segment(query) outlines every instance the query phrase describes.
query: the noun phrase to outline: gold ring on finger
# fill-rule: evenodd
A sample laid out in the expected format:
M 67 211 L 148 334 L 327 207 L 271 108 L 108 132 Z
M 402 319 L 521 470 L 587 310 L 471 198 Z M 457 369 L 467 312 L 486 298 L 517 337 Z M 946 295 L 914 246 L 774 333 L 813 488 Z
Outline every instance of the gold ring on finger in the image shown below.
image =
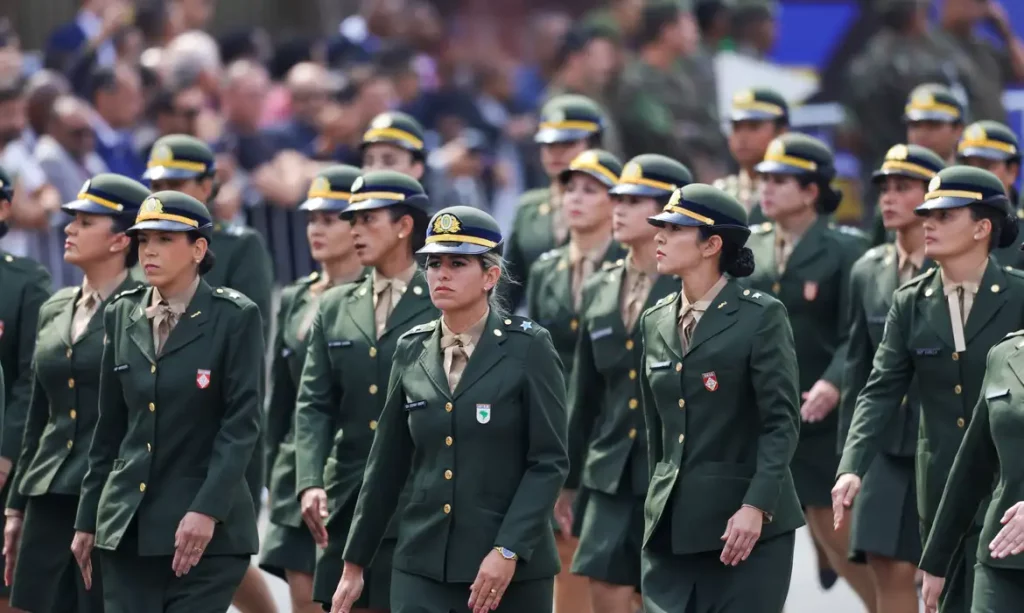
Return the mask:
M 490 588 L 490 593 L 493 594 L 497 593 L 497 590 L 493 588 L 491 590 Z

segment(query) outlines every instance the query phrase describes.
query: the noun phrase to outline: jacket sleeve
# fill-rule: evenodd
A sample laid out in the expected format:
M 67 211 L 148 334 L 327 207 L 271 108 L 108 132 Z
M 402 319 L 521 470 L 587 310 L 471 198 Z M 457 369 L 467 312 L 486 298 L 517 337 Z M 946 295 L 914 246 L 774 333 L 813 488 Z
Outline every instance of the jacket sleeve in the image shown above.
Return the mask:
M 268 340 L 272 315 L 273 266 L 269 253 L 259 233 L 247 233 L 240 236 L 239 260 L 231 267 L 232 273 L 227 283 L 228 286 L 242 293 L 255 303 L 261 316 L 261 327 L 263 338 Z
M 116 335 L 120 329 L 116 302 L 107 306 L 104 312 L 104 347 L 101 362 L 99 404 L 99 414 L 88 455 L 88 469 L 83 481 L 75 525 L 77 531 L 95 534 L 99 500 L 128 427 L 128 408 L 125 402 L 119 374 L 115 373 Z
M 821 379 L 829 382 L 838 389 L 842 391 L 844 373 L 850 330 L 851 310 L 852 306 L 850 293 L 851 270 L 854 263 L 866 250 L 868 244 L 856 239 L 849 244 L 843 246 L 842 255 L 843 259 L 840 272 L 839 316 L 837 320 L 837 335 L 838 343 L 832 358 Z
M 238 313 L 237 321 L 228 322 L 238 327 L 225 335 L 228 344 L 226 353 L 227 367 L 232 374 L 225 385 L 224 410 L 219 430 L 214 440 L 211 459 L 204 482 L 197 493 L 189 510 L 207 515 L 219 521 L 225 520 L 231 510 L 232 498 L 226 495 L 237 483 L 245 478 L 259 438 L 263 396 L 264 347 L 260 314 L 256 306 L 246 305 Z
M 548 332 L 542 329 L 531 340 L 525 367 L 526 378 L 523 396 L 528 423 L 526 461 L 526 469 L 497 534 L 494 545 L 511 549 L 526 563 L 547 529 L 554 506 L 569 469 L 566 441 L 565 381 L 560 362 Z
M 847 347 L 843 383 L 840 396 L 839 413 L 838 453 L 842 454 L 842 449 L 848 435 L 858 395 L 865 385 L 871 370 L 871 364 L 874 353 L 869 332 L 867 317 L 863 303 L 861 277 L 851 274 L 848 298 L 850 305 L 850 329 Z
M 296 452 L 296 491 L 299 496 L 308 488 L 324 488 L 323 473 L 336 429 L 336 412 L 339 405 L 340 394 L 332 370 L 323 321 L 325 303 L 322 299 L 309 333 L 307 353 L 300 380 L 295 407 L 294 421 Z
M 649 361 L 647 353 L 647 311 L 641 315 L 640 328 L 643 332 L 643 345 L 640 373 L 640 381 L 641 399 L 645 420 L 646 435 L 648 456 L 648 483 L 653 475 L 654 468 L 663 456 L 663 428 L 647 373 L 647 365 Z
M 585 326 L 581 331 L 578 338 L 568 391 L 568 441 L 569 471 L 565 484 L 566 489 L 578 489 L 587 453 L 587 449 L 595 422 L 603 409 L 603 394 L 604 386 L 601 375 L 594 362 L 594 351 L 590 336 L 590 330 Z
M 782 485 L 789 472 L 789 466 L 798 443 L 800 426 L 798 373 L 795 343 L 785 307 L 776 300 L 766 304 L 753 340 L 749 366 L 761 427 L 758 444 L 756 469 L 743 502 L 764 512 L 769 518 L 774 514 Z
M 282 295 L 278 313 L 276 331 L 271 351 L 271 366 L 269 380 L 269 391 L 264 423 L 265 443 L 265 475 L 269 476 L 276 459 L 279 447 L 294 422 L 293 415 L 297 392 L 285 352 L 284 331 L 287 326 L 287 318 L 291 309 L 291 293 L 287 289 Z
M 16 373 L 6 373 L 9 393 L 3 417 L 2 430 L 0 437 L 0 456 L 15 461 L 20 453 L 26 417 L 31 399 L 34 379 L 32 364 L 38 325 L 40 307 L 50 296 L 50 276 L 40 267 L 34 279 L 25 286 L 20 308 L 20 316 L 17 326 L 17 357 L 18 369 Z
M 24 511 L 28 498 L 19 492 L 20 482 L 26 468 L 36 454 L 42 434 L 49 419 L 49 402 L 46 392 L 38 378 L 33 373 L 33 390 L 25 424 L 23 440 L 21 450 L 18 458 L 7 501 L 7 508 Z

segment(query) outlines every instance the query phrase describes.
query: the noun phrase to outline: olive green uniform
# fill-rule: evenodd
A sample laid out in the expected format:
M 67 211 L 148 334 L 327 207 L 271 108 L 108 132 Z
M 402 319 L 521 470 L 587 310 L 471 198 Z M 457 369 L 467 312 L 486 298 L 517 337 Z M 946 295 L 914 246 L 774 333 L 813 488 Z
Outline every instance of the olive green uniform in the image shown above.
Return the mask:
M 511 308 L 517 307 L 525 298 L 531 267 L 542 255 L 563 244 L 565 240 L 558 240 L 555 235 L 553 215 L 557 214 L 552 207 L 551 200 L 553 196 L 551 188 L 546 187 L 528 191 L 520 197 L 509 238 L 507 242 L 504 257 L 508 263 L 508 274 L 514 282 L 502 290 Z
M 345 561 L 368 567 L 390 524 L 397 525 L 398 540 L 394 556 L 392 613 L 465 613 L 469 590 L 483 560 L 496 546 L 509 549 L 518 557 L 515 573 L 496 611 L 503 612 L 551 612 L 553 579 L 561 568 L 549 519 L 568 469 L 566 449 L 565 382 L 550 336 L 544 329 L 521 317 L 501 318 L 493 309 L 457 386 L 452 393 L 443 364 L 440 323 L 436 320 L 412 329 L 399 340 L 377 437 L 374 441 L 344 554 Z M 408 503 L 400 502 L 407 479 Z

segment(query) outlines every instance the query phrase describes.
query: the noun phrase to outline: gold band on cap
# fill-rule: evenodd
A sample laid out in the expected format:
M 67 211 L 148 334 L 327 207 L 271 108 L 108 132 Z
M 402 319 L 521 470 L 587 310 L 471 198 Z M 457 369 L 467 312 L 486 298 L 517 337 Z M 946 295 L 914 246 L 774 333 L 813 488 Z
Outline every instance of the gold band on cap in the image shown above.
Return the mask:
M 138 223 L 150 220 L 160 220 L 178 222 L 197 228 L 199 227 L 199 221 L 183 216 L 165 213 L 140 213 L 136 218 L 135 222 Z
M 977 192 L 962 190 L 947 190 L 939 189 L 927 193 L 924 200 L 929 200 L 942 197 L 961 198 L 976 200 L 983 200 L 984 196 L 981 192 Z
M 123 205 L 114 202 L 94 195 L 86 192 L 82 192 L 77 195 L 77 199 L 82 200 L 87 200 L 120 213 L 124 209 Z
M 363 136 L 364 141 L 381 137 L 393 139 L 405 142 L 417 149 L 423 149 L 423 141 L 407 131 L 391 127 L 383 127 L 381 128 L 372 128 L 366 131 Z
M 469 235 L 449 234 L 437 234 L 426 237 L 425 244 L 429 244 L 441 242 L 461 242 L 473 244 L 490 248 L 496 247 L 498 243 L 485 239 Z
M 350 192 L 316 190 L 310 190 L 307 194 L 307 199 L 319 198 L 347 200 L 352 196 Z
M 171 160 L 152 160 L 147 163 L 147 168 L 163 167 L 198 172 L 206 172 L 207 168 L 206 164 L 198 162 L 181 161 Z
M 395 200 L 401 201 L 406 199 L 407 195 L 397 192 L 388 192 L 379 191 L 375 192 L 364 192 L 351 194 L 349 198 L 349 203 L 356 203 L 368 200 L 376 199 Z
M 913 110 L 929 112 L 927 111 L 935 111 L 947 113 L 956 117 L 960 117 L 960 110 L 956 107 L 951 105 L 933 102 L 915 102 L 913 101 L 905 106 L 905 113 L 908 113 Z
M 785 114 L 784 109 L 780 106 L 775 104 L 764 102 L 751 101 L 734 104 L 732 108 L 735 110 L 750 110 L 761 111 L 781 116 Z
M 677 186 L 669 183 L 640 177 L 634 177 L 632 178 L 620 179 L 617 184 L 624 185 L 642 185 L 666 191 L 671 191 L 675 190 Z
M 570 171 L 591 171 L 599 174 L 612 182 L 613 185 L 618 183 L 618 176 L 614 173 L 603 166 L 599 164 L 583 162 L 585 163 L 571 164 L 569 168 Z
M 784 154 L 773 154 L 769 152 L 765 157 L 763 161 L 773 161 L 803 169 L 812 172 L 817 170 L 817 166 L 816 162 Z
M 961 140 L 958 146 L 958 153 L 968 148 L 983 148 L 994 149 L 1011 154 L 1017 154 L 1017 149 L 1013 144 L 989 139 L 974 139 L 970 140 Z
M 543 122 L 539 124 L 539 129 L 572 130 L 580 130 L 596 132 L 600 130 L 599 124 L 595 122 L 574 120 L 564 120 L 566 121 Z
M 715 225 L 714 220 L 710 218 L 690 210 L 678 206 L 668 205 L 664 209 L 665 212 L 673 212 L 693 219 L 701 222 L 707 225 Z
M 902 161 L 891 160 L 883 162 L 882 170 L 902 170 L 917 173 L 929 178 L 936 176 L 937 172 L 924 166 L 908 162 Z

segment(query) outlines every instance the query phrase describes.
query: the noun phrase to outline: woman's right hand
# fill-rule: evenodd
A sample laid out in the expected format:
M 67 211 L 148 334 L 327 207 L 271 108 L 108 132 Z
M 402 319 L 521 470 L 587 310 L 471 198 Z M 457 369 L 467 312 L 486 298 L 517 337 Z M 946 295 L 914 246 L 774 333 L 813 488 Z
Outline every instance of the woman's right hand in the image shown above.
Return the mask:
M 91 589 L 92 583 L 92 560 L 91 556 L 95 543 L 95 535 L 91 533 L 76 531 L 71 545 L 71 549 L 81 571 L 86 590 Z
M 571 490 L 563 489 L 555 503 L 554 512 L 554 517 L 563 535 L 567 536 L 571 536 L 572 528 L 574 522 L 573 511 L 573 507 L 576 496 L 576 490 Z
M 861 489 L 862 481 L 860 477 L 852 473 L 843 473 L 838 479 L 831 492 L 834 517 L 834 529 L 838 530 L 843 525 L 846 515 L 847 509 L 851 508 L 857 495 Z
M 324 523 L 329 514 L 326 490 L 322 488 L 308 488 L 302 493 L 300 501 L 302 517 L 312 535 L 317 546 L 323 549 L 327 547 L 328 541 L 328 534 Z
M 361 594 L 364 585 L 363 574 L 363 567 L 345 561 L 342 575 L 332 600 L 332 604 L 331 613 L 351 613 L 354 604 Z
M 944 586 L 944 577 L 936 577 L 924 571 L 922 585 L 922 598 L 924 602 L 925 609 L 925 613 L 938 613 L 939 598 Z
M 4 580 L 4 584 L 9 587 L 12 585 L 14 572 L 16 564 L 18 549 L 22 532 L 23 517 L 20 511 L 9 510 L 5 512 L 5 520 L 3 554 L 5 559 Z

